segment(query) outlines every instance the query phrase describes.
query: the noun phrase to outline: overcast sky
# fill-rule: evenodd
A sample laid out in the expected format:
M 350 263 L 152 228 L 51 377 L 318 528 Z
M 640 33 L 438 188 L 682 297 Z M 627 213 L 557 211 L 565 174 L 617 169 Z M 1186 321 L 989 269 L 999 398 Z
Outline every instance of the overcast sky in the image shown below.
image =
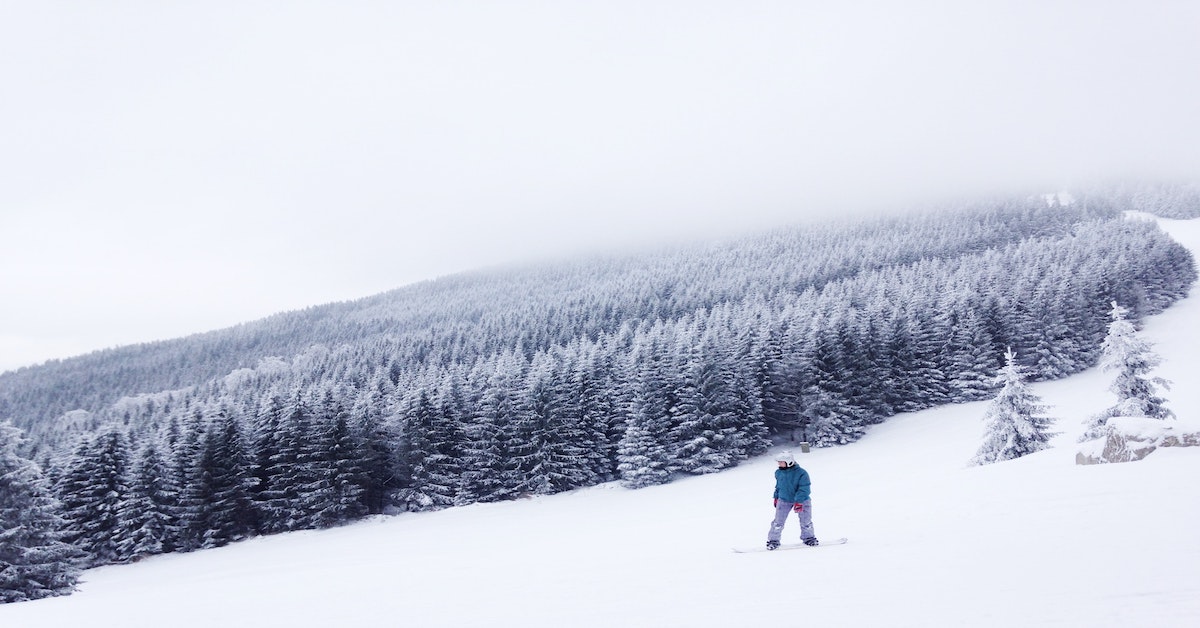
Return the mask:
M 1200 3 L 1192 1 L 1083 1 L 663 1 L 175 2 L 9 0 L 0 8 L 0 370 L 109 347 L 217 329 L 285 310 L 354 298 L 481 266 L 746 231 L 864 207 L 906 206 L 916 199 L 1028 186 L 1061 188 L 1108 176 L 1196 177 L 1200 171 Z

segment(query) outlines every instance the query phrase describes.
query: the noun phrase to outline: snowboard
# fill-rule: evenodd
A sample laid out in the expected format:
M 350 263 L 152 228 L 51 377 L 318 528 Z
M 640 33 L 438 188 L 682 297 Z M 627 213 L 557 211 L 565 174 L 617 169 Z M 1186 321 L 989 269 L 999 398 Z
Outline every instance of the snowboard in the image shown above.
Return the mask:
M 817 546 L 808 546 L 801 542 L 781 544 L 776 550 L 768 550 L 765 546 L 765 544 L 753 547 L 737 547 L 731 549 L 736 553 L 748 553 L 789 550 L 794 549 L 816 549 L 823 547 L 839 545 L 847 543 L 848 539 L 844 537 L 826 541 L 820 541 Z

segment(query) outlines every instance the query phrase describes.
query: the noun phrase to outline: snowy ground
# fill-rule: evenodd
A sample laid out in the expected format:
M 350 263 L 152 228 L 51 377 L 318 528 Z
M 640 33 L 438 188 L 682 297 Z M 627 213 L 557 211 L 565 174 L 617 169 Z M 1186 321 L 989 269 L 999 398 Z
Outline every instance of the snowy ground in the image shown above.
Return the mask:
M 637 491 L 607 485 L 550 497 L 365 521 L 345 528 L 259 538 L 229 547 L 88 571 L 78 593 L 68 597 L 0 606 L 0 627 L 419 626 L 773 626 L 781 623 L 830 626 L 1200 626 L 1200 486 L 1200 448 L 1158 450 L 1140 463 L 1075 466 L 1076 437 L 1086 416 L 1110 404 L 1109 375 L 1093 370 L 1070 379 L 1035 385 L 1063 432 L 1053 449 L 1015 461 L 975 469 L 965 466 L 980 442 L 985 401 L 894 417 L 854 445 L 798 456 L 814 480 L 814 518 L 819 538 L 851 537 L 848 545 L 774 553 L 733 554 L 730 546 L 763 543 L 770 518 L 773 462 L 765 457 L 725 473 Z M 1158 373 L 1177 383 L 1166 395 L 1182 426 L 1200 432 L 1200 330 L 1200 294 L 1195 295 L 1149 321 L 1143 334 L 1166 361 Z M 1199 221 L 1160 221 L 1180 242 L 1200 252 Z M 794 518 L 785 532 L 785 542 L 799 535 Z

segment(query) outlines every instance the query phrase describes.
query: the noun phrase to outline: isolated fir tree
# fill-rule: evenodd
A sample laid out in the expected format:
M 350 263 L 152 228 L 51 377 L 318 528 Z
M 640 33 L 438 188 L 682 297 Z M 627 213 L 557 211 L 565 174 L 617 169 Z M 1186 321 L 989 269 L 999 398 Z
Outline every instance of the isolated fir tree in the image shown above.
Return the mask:
M 1006 363 L 997 379 L 1002 388 L 990 405 L 985 415 L 985 439 L 970 464 L 975 465 L 989 464 L 1017 458 L 1047 448 L 1049 440 L 1056 434 L 1048 431 L 1054 420 L 1041 415 L 1047 409 L 1027 385 L 1013 352 L 1009 350 L 1005 355 Z
M 1142 417 L 1158 419 L 1172 418 L 1175 414 L 1165 407 L 1166 400 L 1156 395 L 1156 388 L 1161 387 L 1168 390 L 1170 383 L 1161 377 L 1145 377 L 1161 363 L 1161 358 L 1151 350 L 1150 344 L 1139 337 L 1133 323 L 1126 319 L 1127 310 L 1114 301 L 1111 305 L 1108 333 L 1101 346 L 1101 368 L 1105 371 L 1117 371 L 1117 376 L 1108 389 L 1118 397 L 1116 404 L 1096 415 L 1088 422 L 1087 429 L 1079 440 L 1083 441 L 1101 437 L 1110 417 Z
M 6 422 L 0 424 L 0 603 L 17 602 L 68 594 L 73 590 L 80 574 L 75 564 L 79 551 L 62 540 L 64 523 L 57 513 L 58 506 L 38 465 L 20 455 L 21 431 Z

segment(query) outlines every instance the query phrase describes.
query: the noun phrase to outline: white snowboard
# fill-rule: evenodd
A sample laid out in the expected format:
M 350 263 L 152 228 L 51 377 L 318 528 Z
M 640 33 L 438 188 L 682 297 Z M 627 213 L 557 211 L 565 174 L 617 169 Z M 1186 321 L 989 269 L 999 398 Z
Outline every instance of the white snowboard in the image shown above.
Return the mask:
M 823 547 L 839 545 L 847 543 L 848 539 L 844 537 L 836 539 L 821 541 L 815 546 L 808 546 L 801 542 L 782 544 L 775 550 L 767 550 L 765 544 L 753 547 L 738 547 L 732 548 L 734 553 L 747 553 L 788 550 L 795 549 L 814 549 Z

